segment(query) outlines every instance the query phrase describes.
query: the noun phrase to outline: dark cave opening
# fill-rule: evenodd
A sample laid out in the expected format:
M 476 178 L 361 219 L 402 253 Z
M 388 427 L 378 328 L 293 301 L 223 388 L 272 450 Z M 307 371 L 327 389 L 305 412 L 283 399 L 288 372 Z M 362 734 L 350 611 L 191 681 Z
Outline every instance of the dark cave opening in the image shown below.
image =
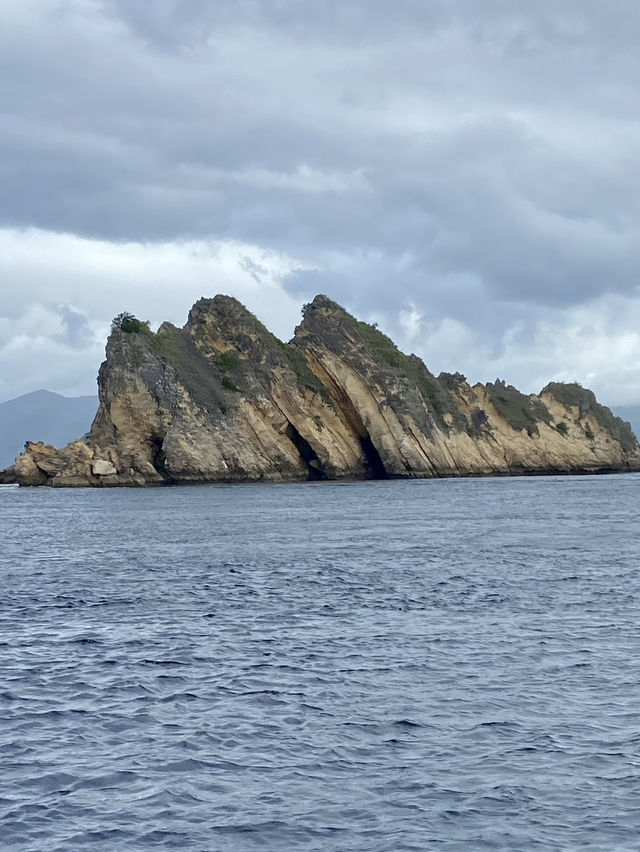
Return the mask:
M 313 481 L 325 480 L 328 478 L 316 453 L 308 442 L 290 422 L 286 430 L 285 434 L 294 445 L 307 467 L 308 473 L 308 480 Z
M 372 479 L 388 479 L 389 477 L 379 453 L 368 434 L 360 438 L 362 448 L 370 474 Z
M 163 477 L 167 477 L 166 463 L 166 459 L 163 447 L 163 438 L 157 436 L 152 439 L 151 445 L 152 451 L 152 463 L 157 472 Z

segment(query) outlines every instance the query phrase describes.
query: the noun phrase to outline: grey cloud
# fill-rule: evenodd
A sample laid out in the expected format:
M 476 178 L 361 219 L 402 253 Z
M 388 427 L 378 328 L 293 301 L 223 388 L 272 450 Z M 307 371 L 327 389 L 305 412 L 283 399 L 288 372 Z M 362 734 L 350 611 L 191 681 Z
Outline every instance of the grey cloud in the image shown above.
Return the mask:
M 335 0 L 320 4 L 301 4 L 294 0 L 218 0 L 215 4 L 202 0 L 156 0 L 152 15 L 146 0 L 108 0 L 105 7 L 119 18 L 125 20 L 133 32 L 162 48 L 174 48 L 185 45 L 199 44 L 219 31 L 238 26 L 274 29 L 305 40 L 310 38 L 357 42 L 367 39 L 388 37 L 390 30 L 413 30 L 416 26 L 427 27 L 443 26 L 454 12 L 453 4 L 436 0 L 426 4 L 420 0 L 401 0 L 394 5 L 394 14 L 390 17 L 388 4 L 383 0 L 369 0 L 365 10 L 359 0 Z
M 517 336 L 524 347 L 531 345 L 538 323 L 552 317 L 551 309 L 537 306 L 535 310 L 523 311 L 521 304 L 490 299 L 482 282 L 465 275 L 441 277 L 426 275 L 420 267 L 405 259 L 395 262 L 379 257 L 373 257 L 351 265 L 343 272 L 327 272 L 323 270 L 299 270 L 287 278 L 288 289 L 302 300 L 310 300 L 315 293 L 322 292 L 341 303 L 346 304 L 360 317 L 382 316 L 385 331 L 406 350 L 417 351 L 420 355 L 428 342 L 429 330 L 445 317 L 452 317 L 476 332 L 485 356 L 494 362 L 504 355 L 503 331 L 517 327 Z M 462 369 L 459 350 L 444 351 L 430 355 L 429 365 L 434 371 Z M 423 331 L 416 341 L 408 338 L 401 321 L 401 314 L 416 309 L 420 314 Z M 469 374 L 478 377 L 477 363 Z M 470 365 L 478 353 L 470 353 Z
M 55 339 L 74 349 L 84 349 L 90 346 L 94 343 L 94 336 L 91 330 L 88 317 L 81 312 L 67 305 L 61 305 L 56 309 L 63 323 L 64 332 L 55 336 Z
M 107 0 L 105 7 L 118 17 L 125 20 L 134 32 L 163 47 L 197 43 L 221 29 L 240 25 L 284 31 L 302 39 L 325 39 L 355 43 L 374 40 L 386 41 L 391 36 L 463 25 L 478 40 L 493 45 L 503 45 L 516 53 L 542 51 L 556 44 L 581 46 L 586 36 L 598 36 L 596 47 L 610 42 L 635 47 L 629 28 L 640 17 L 637 10 L 624 0 L 613 0 L 605 6 L 592 0 L 565 0 L 561 7 L 553 0 L 540 0 L 534 5 L 522 0 L 485 0 L 481 5 L 471 0 L 396 0 L 390 10 L 387 0 L 370 0 L 364 5 L 358 0 L 330 0 L 322 4 L 302 4 L 296 0 L 219 0 L 214 4 L 204 0 L 155 0 L 153 9 L 143 0 Z
M 290 292 L 305 297 L 320 289 L 363 312 L 384 312 L 392 325 L 403 307 L 415 304 L 426 317 L 450 317 L 481 329 L 488 353 L 497 358 L 504 345 L 502 331 L 517 326 L 525 343 L 553 308 L 582 304 L 605 293 L 636 294 L 640 254 L 638 142 L 640 10 L 626 2 L 491 0 L 396 0 L 343 0 L 311 5 L 292 0 L 109 0 L 48 5 L 26 0 L 10 12 L 0 34 L 0 96 L 6 108 L 0 118 L 0 223 L 62 231 L 117 241 L 206 237 L 244 241 L 285 252 L 318 271 L 298 273 L 283 282 Z

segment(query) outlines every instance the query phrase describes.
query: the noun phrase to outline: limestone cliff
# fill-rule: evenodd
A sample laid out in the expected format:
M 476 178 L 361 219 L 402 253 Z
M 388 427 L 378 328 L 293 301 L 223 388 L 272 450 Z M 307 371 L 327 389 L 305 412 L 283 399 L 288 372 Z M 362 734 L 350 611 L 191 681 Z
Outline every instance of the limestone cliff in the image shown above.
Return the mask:
M 433 375 L 418 357 L 405 355 L 375 327 L 357 320 L 328 298 L 320 295 L 304 309 L 304 317 L 290 344 L 281 343 L 233 297 L 218 296 L 195 303 L 182 330 L 165 322 L 154 335 L 143 323 L 121 324 L 113 329 L 98 379 L 100 406 L 88 437 L 61 450 L 31 442 L 6 476 L 26 485 L 105 486 L 193 482 L 269 481 L 381 477 L 419 477 L 640 469 L 640 448 L 629 426 L 597 403 L 593 394 L 577 385 L 550 384 L 537 396 L 526 396 L 503 382 L 470 386 L 461 374 Z

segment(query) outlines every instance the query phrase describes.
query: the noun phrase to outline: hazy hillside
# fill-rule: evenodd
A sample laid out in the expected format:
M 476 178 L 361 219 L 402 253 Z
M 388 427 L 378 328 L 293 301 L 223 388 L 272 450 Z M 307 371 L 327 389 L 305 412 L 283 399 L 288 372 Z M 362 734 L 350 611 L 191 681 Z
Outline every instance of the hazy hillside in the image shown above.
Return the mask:
M 0 469 L 12 465 L 16 457 L 22 450 L 26 440 L 41 441 L 60 447 L 88 432 L 98 407 L 98 396 L 86 396 L 70 398 L 45 390 L 39 390 L 0 404 Z
M 631 424 L 633 430 L 636 436 L 640 438 L 640 405 L 631 405 L 629 406 L 616 406 L 612 407 L 613 413 Z

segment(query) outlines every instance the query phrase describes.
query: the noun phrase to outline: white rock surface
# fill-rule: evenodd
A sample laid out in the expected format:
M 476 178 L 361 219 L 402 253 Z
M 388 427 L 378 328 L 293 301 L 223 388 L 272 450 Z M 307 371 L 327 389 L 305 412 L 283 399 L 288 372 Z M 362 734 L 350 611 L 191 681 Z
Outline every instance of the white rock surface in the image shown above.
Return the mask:
M 92 467 L 92 471 L 94 475 L 101 476 L 115 475 L 117 472 L 116 468 L 109 460 L 99 459 L 93 462 Z

